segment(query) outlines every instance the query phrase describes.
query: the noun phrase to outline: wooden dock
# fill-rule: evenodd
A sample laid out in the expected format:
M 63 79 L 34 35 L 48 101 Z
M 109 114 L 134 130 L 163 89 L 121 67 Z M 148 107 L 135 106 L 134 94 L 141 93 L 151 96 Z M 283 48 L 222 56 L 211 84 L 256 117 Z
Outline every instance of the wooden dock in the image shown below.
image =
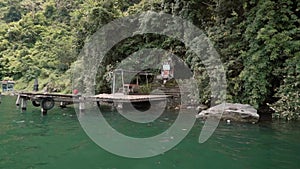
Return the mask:
M 47 115 L 47 111 L 52 109 L 55 105 L 55 103 L 59 103 L 59 106 L 63 108 L 70 104 L 79 104 L 79 109 L 83 110 L 85 106 L 83 105 L 87 102 L 96 102 L 100 106 L 101 102 L 122 104 L 125 103 L 139 103 L 151 101 L 164 101 L 173 96 L 167 95 L 126 95 L 122 93 L 108 94 L 101 94 L 93 96 L 85 96 L 70 94 L 49 93 L 29 92 L 21 92 L 17 94 L 17 98 L 16 105 L 20 107 L 24 112 L 27 107 L 27 101 L 31 101 L 35 107 L 41 107 L 41 115 Z

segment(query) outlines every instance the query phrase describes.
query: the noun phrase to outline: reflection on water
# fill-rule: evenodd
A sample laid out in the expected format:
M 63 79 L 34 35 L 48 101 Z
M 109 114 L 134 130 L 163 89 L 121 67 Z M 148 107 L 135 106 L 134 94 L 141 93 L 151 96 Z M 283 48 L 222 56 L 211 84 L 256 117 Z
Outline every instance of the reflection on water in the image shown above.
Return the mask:
M 229 124 L 222 123 L 210 139 L 202 145 L 197 142 L 203 122 L 197 120 L 194 127 L 186 139 L 173 149 L 166 153 L 156 157 L 145 159 L 129 159 L 116 156 L 109 153 L 100 148 L 90 140 L 81 128 L 75 113 L 72 108 L 68 108 L 64 109 L 56 108 L 50 111 L 48 117 L 40 117 L 39 109 L 29 106 L 27 113 L 22 113 L 14 106 L 15 98 L 4 97 L 0 106 L 0 169 L 25 169 L 29 168 L 46 169 L 66 169 L 70 168 L 75 169 L 90 168 L 88 169 L 113 168 L 118 168 L 122 169 L 126 168 L 147 169 L 160 168 L 165 169 L 174 168 L 183 169 L 208 168 L 253 169 L 280 168 L 284 169 L 299 168 L 300 154 L 300 122 L 285 122 L 261 123 L 256 125 L 246 124 Z M 116 112 L 113 112 L 109 109 L 104 109 L 107 111 L 104 115 L 108 122 L 116 129 L 125 134 L 140 137 L 147 137 L 161 132 L 168 128 L 172 124 L 176 117 L 176 112 L 171 112 L 165 113 L 157 120 L 148 124 L 138 124 L 129 122 Z M 164 141 L 170 141 L 167 137 Z

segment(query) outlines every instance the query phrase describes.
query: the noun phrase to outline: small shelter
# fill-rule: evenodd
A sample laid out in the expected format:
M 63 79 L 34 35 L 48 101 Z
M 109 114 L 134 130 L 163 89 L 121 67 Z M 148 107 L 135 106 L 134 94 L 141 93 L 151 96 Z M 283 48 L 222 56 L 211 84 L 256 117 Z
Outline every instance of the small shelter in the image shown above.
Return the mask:
M 136 71 L 120 69 L 118 69 L 112 72 L 113 76 L 112 83 L 112 92 L 113 94 L 121 92 L 121 93 L 126 94 L 133 93 L 135 89 L 138 89 L 140 84 L 139 79 L 140 76 L 145 76 L 146 80 L 146 85 L 148 85 L 149 81 L 148 77 L 154 75 L 153 73 L 145 71 Z M 134 79 L 127 79 L 126 78 L 126 74 L 135 74 L 135 83 L 128 83 L 128 80 L 130 81 Z M 118 88 L 116 77 L 117 75 L 121 75 L 121 88 Z
M 3 80 L 2 82 L 1 80 L 2 91 L 5 92 L 10 91 L 14 91 L 14 87 L 15 83 L 16 82 L 12 81 Z

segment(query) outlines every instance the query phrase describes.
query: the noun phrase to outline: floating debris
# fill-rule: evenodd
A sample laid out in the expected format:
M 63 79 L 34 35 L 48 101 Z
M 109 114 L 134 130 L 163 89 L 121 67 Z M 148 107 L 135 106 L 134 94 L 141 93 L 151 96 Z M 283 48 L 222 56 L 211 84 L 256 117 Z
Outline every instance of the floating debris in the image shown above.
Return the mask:
M 26 121 L 24 120 L 20 121 L 16 121 L 17 124 L 22 123 L 24 123 Z

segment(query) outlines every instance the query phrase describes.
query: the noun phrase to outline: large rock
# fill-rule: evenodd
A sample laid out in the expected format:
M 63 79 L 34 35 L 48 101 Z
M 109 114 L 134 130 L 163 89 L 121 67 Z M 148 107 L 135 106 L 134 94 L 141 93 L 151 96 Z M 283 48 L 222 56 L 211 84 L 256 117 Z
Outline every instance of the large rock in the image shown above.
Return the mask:
M 209 117 L 216 117 L 216 118 L 221 116 L 221 120 L 225 120 L 228 122 L 232 121 L 241 122 L 247 122 L 254 123 L 258 122 L 259 118 L 259 115 L 257 114 L 257 110 L 251 106 L 247 104 L 239 104 L 227 103 L 225 104 L 221 104 L 210 108 L 206 110 L 201 111 L 196 117 L 199 118 L 206 119 Z M 222 110 L 224 110 L 223 114 L 222 115 Z

